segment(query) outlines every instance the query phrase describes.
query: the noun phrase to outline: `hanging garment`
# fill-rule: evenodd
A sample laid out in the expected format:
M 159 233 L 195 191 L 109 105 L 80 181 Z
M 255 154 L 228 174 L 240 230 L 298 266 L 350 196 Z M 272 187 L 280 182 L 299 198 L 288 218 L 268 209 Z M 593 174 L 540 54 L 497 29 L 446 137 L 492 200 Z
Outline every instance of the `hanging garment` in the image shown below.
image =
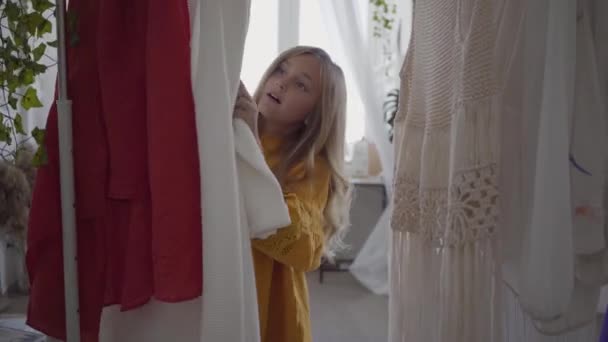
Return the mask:
M 262 239 L 276 233 L 277 229 L 291 224 L 288 206 L 284 198 L 283 190 L 267 162 L 265 156 L 252 132 L 243 120 L 235 120 L 234 125 L 235 146 L 237 159 L 237 169 L 241 202 L 241 215 L 245 217 L 250 238 L 257 239 Z
M 608 45 L 605 40 L 608 35 L 608 23 L 606 20 L 602 20 L 608 13 L 608 3 L 601 0 L 592 0 L 592 15 L 592 28 L 596 52 L 596 59 L 598 63 L 600 84 L 604 98 L 608 98 Z
M 204 230 L 203 235 L 203 259 L 205 291 L 202 297 L 201 341 L 248 341 L 257 342 L 260 338 L 257 301 L 250 242 L 251 235 L 260 237 L 289 224 L 289 220 L 284 203 L 268 204 L 267 209 L 272 209 L 276 218 L 265 222 L 255 223 L 252 218 L 266 219 L 263 215 L 248 217 L 253 199 L 242 197 L 254 192 L 240 189 L 245 187 L 237 177 L 239 160 L 248 154 L 240 154 L 236 160 L 234 156 L 235 146 L 232 117 L 232 113 L 239 85 L 239 76 L 248 22 L 250 1 L 234 0 L 199 0 L 196 6 L 192 44 L 192 76 L 194 87 L 199 152 L 201 167 L 203 215 Z M 273 200 L 284 201 L 282 195 Z
M 244 280 L 253 274 L 250 252 L 246 248 L 250 241 L 240 214 L 241 202 L 238 190 L 232 119 L 232 112 L 238 89 L 240 71 L 249 16 L 249 1 L 229 0 L 198 0 L 195 9 L 191 46 L 192 82 L 195 95 L 196 125 L 201 169 L 203 210 L 206 214 L 203 219 L 206 230 L 203 236 L 203 258 L 205 293 L 202 298 L 201 331 L 201 341 L 258 341 L 259 332 L 256 312 L 255 287 L 250 287 Z
M 69 27 L 68 64 L 69 95 L 73 100 L 74 153 L 81 329 L 84 340 L 97 340 L 102 306 L 116 304 L 123 310 L 133 309 L 146 303 L 153 297 L 160 301 L 177 302 L 201 296 L 202 285 L 200 180 L 190 76 L 189 49 L 189 22 L 185 1 L 170 2 L 138 0 L 127 4 L 119 1 L 73 1 L 69 3 L 71 15 L 78 19 Z M 57 111 L 53 106 L 47 125 L 48 164 L 39 169 L 29 227 L 27 262 L 31 281 L 28 324 L 53 337 L 65 339 L 65 322 L 63 277 L 61 223 L 57 118 Z
M 232 122 L 232 112 L 238 84 L 238 73 L 243 50 L 248 14 L 248 4 L 214 1 L 189 2 L 193 20 L 192 55 L 192 81 L 197 89 L 197 118 L 205 123 L 199 130 L 209 139 L 199 146 L 201 159 L 208 158 L 202 165 L 202 196 L 205 200 L 203 223 L 205 227 L 216 227 L 213 232 L 206 228 L 203 234 L 205 271 L 204 276 L 205 290 L 202 297 L 183 302 L 169 304 L 153 300 L 139 308 L 124 312 L 117 305 L 104 308 L 102 315 L 100 340 L 110 342 L 134 341 L 163 342 L 168 340 L 191 341 L 259 341 L 259 321 L 250 242 L 250 238 L 263 237 L 290 223 L 289 214 L 278 182 L 268 167 L 253 135 L 245 123 L 239 120 Z M 227 26 L 228 19 L 242 18 L 243 26 Z M 198 46 L 205 47 L 199 61 Z M 225 59 L 226 54 L 235 59 Z M 221 127 L 228 127 L 225 133 Z M 231 145 L 234 150 L 225 149 Z M 219 12 L 225 17 L 217 17 Z
M 598 76 L 601 94 L 605 101 L 606 130 L 608 133 L 608 43 L 608 21 L 601 19 L 608 17 L 608 2 L 600 0 L 592 0 L 592 22 L 594 42 L 596 53 L 596 58 L 598 70 Z M 602 292 L 598 306 L 598 311 L 603 313 L 608 304 L 608 285 L 603 287 Z M 606 182 L 605 187 L 604 202 L 606 211 L 608 214 L 608 182 Z M 607 156 L 606 159 L 607 163 L 605 168 L 606 172 L 606 179 L 608 179 L 608 149 L 606 152 Z M 604 268 L 608 268 L 608 255 L 604 255 Z M 608 240 L 608 219 L 606 219 L 605 234 L 606 239 Z
M 606 245 L 603 216 L 603 192 L 605 181 L 605 157 L 603 147 L 606 143 L 605 116 L 598 88 L 596 65 L 590 31 L 587 1 L 578 1 L 578 21 L 575 3 L 568 1 L 535 1 L 527 6 L 524 28 L 518 45 L 511 79 L 507 85 L 510 109 L 503 121 L 501 160 L 501 227 L 503 247 L 505 290 L 505 341 L 565 341 L 580 342 L 594 340 L 596 335 L 595 313 L 601 284 L 606 273 L 601 270 L 602 255 Z
M 400 106 L 396 122 L 396 162 L 391 269 L 390 341 L 419 341 L 432 342 L 455 341 L 499 341 L 501 337 L 500 323 L 501 279 L 499 256 L 497 248 L 498 200 L 499 124 L 503 110 L 501 93 L 512 55 L 512 49 L 520 21 L 522 1 L 470 0 L 415 1 L 411 43 L 402 71 Z
M 534 69 L 541 70 L 545 73 L 535 73 L 540 84 L 538 90 L 531 87 L 525 109 L 526 113 L 538 117 L 536 129 L 537 142 L 531 145 L 535 149 L 530 155 L 531 165 L 535 165 L 529 185 L 531 193 L 529 227 L 524 230 L 522 255 L 520 268 L 519 289 L 523 307 L 534 319 L 545 320 L 555 317 L 566 311 L 574 288 L 573 234 L 572 225 L 570 174 L 569 154 L 570 116 L 574 106 L 575 59 L 576 45 L 576 3 L 568 0 L 559 0 L 548 5 L 545 27 L 539 27 L 539 32 L 546 32 L 545 37 L 540 37 L 545 45 L 546 52 L 536 62 L 528 58 L 525 63 L 532 75 Z M 531 45 L 525 47 L 525 54 L 538 54 Z M 530 41 L 529 44 L 538 44 L 538 41 Z M 538 95 L 532 98 L 532 92 Z M 539 2 L 538 7 L 544 6 Z
M 273 233 L 274 229 L 288 225 L 290 221 L 287 207 L 284 201 L 280 186 L 268 166 L 254 136 L 246 124 L 241 120 L 235 120 L 234 125 L 234 139 L 237 159 L 238 183 L 241 195 L 240 216 L 244 223 L 240 227 L 242 236 L 249 234 L 253 237 L 264 237 Z M 178 303 L 164 303 L 153 300 L 140 308 L 124 312 L 117 306 L 108 307 L 103 309 L 100 333 L 100 342 L 128 342 L 132 341 L 163 342 L 170 340 L 183 341 L 210 341 L 202 338 L 206 333 L 200 329 L 203 309 L 210 319 L 214 319 L 216 311 L 203 308 L 203 299 L 198 298 L 190 301 Z M 250 240 L 246 238 L 241 241 L 231 242 L 220 242 L 233 249 L 233 253 L 242 253 L 243 268 L 240 277 L 234 276 L 234 281 L 242 282 L 243 288 L 247 290 L 246 295 L 251 296 L 250 291 L 254 292 L 254 297 L 243 296 L 244 302 L 238 304 L 243 306 L 242 327 L 231 326 L 248 339 L 242 341 L 259 341 L 257 310 L 252 315 L 250 309 L 257 309 L 254 276 L 251 266 Z M 232 294 L 217 292 L 211 294 L 226 295 Z M 228 246 L 229 244 L 240 243 L 241 245 Z M 204 296 L 210 291 L 206 287 Z
M 594 324 L 597 314 L 596 310 L 602 284 L 608 283 L 608 271 L 604 266 L 608 245 L 605 235 L 605 217 L 604 196 L 606 155 L 605 148 L 608 144 L 608 131 L 606 131 L 604 100 L 600 94 L 597 65 L 591 26 L 591 15 L 590 0 L 577 0 L 578 10 L 576 30 L 576 69 L 574 95 L 574 106 L 569 118 L 570 128 L 570 144 L 569 148 L 570 166 L 569 170 L 570 174 L 573 254 L 575 262 L 574 287 L 567 310 L 558 317 L 538 322 L 539 330 L 549 334 L 555 334 L 589 324 Z
M 503 342 L 594 342 L 598 340 L 598 334 L 596 322 L 555 335 L 548 335 L 543 333 L 538 330 L 536 322 L 531 319 L 529 314 L 522 310 L 522 308 L 519 297 L 512 291 L 506 288 L 503 294 L 504 301 L 503 304 L 504 311 Z

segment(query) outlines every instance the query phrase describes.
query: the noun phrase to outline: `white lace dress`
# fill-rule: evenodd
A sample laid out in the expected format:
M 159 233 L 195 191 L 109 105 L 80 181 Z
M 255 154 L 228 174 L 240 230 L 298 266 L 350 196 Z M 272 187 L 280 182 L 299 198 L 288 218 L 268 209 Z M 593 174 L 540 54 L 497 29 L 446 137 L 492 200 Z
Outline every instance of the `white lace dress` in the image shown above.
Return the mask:
M 418 0 L 415 6 L 412 42 L 402 73 L 402 99 L 396 124 L 396 162 L 391 269 L 390 342 L 461 342 L 592 342 L 596 334 L 588 312 L 594 296 L 581 289 L 580 276 L 584 260 L 573 258 L 584 234 L 572 229 L 571 196 L 569 189 L 568 136 L 581 130 L 569 130 L 574 103 L 567 96 L 574 93 L 575 74 L 558 74 L 576 55 L 577 46 L 568 45 L 568 38 L 554 32 L 552 38 L 538 30 L 530 30 L 529 24 L 561 30 L 572 23 L 576 34 L 576 4 L 569 0 L 502 1 L 496 0 Z M 535 173 L 539 175 L 530 183 L 504 182 L 509 172 L 527 177 Z M 554 18 L 570 18 L 568 22 L 551 20 L 542 6 L 558 11 Z M 519 154 L 518 149 L 533 151 L 523 159 L 509 159 Z M 530 171 L 523 168 L 524 162 L 534 165 Z M 529 214 L 533 220 L 516 221 Z M 576 155 L 589 161 L 585 152 Z M 522 49 L 531 59 L 521 58 Z M 530 112 L 539 119 L 530 121 Z M 530 136 L 533 147 L 526 145 Z M 507 198 L 511 207 L 503 206 Z M 577 292 L 583 296 L 570 297 Z M 523 197 L 513 199 L 515 193 Z
M 499 259 L 496 253 L 499 196 L 497 171 L 503 79 L 511 57 L 511 49 L 521 14 L 521 1 L 471 0 L 421 0 L 415 2 L 411 44 L 402 72 L 401 104 L 396 122 L 396 162 L 391 267 L 390 342 L 492 342 L 501 340 L 500 308 L 502 284 Z

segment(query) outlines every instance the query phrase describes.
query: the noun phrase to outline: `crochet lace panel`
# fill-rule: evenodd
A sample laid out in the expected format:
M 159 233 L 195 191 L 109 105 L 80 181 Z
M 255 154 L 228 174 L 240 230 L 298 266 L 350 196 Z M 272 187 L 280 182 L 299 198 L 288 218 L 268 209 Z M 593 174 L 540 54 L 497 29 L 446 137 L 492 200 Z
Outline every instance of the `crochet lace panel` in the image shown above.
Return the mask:
M 471 0 L 449 1 L 439 0 L 418 3 L 415 8 L 414 27 L 409 49 L 401 71 L 401 92 L 399 109 L 395 122 L 397 134 L 396 145 L 399 149 L 396 158 L 394 209 L 392 220 L 392 229 L 421 234 L 438 246 L 452 246 L 490 237 L 495 233 L 498 215 L 497 162 L 496 153 L 498 140 L 496 134 L 499 113 L 492 101 L 500 93 L 493 56 L 496 33 L 493 18 L 493 2 L 488 0 Z
M 490 164 L 485 166 L 469 170 L 459 172 L 454 176 L 452 184 L 449 188 L 421 189 L 418 182 L 410 179 L 402 175 L 397 177 L 395 184 L 394 202 L 396 210 L 393 214 L 392 228 L 401 231 L 406 231 L 421 234 L 438 247 L 453 246 L 476 241 L 480 239 L 488 238 L 494 235 L 498 219 L 498 197 L 496 164 Z

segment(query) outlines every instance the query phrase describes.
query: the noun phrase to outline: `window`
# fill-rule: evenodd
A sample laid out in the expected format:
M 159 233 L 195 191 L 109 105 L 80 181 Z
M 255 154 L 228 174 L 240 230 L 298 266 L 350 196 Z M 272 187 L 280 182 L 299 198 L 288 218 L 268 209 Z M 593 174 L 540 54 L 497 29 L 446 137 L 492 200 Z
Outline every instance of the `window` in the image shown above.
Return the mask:
M 246 40 L 241 75 L 243 82 L 252 94 L 265 70 L 279 53 L 277 36 L 278 28 L 278 18 L 279 2 L 284 0 L 253 0 L 251 7 L 249 28 Z
M 344 71 L 347 85 L 348 98 L 346 140 L 351 143 L 361 139 L 365 133 L 365 118 L 364 107 L 362 103 L 355 83 L 341 47 L 332 45 L 326 32 L 320 7 L 317 0 L 252 0 L 250 23 L 245 49 L 242 73 L 243 81 L 251 93 L 257 86 L 262 74 L 279 52 L 289 46 L 279 48 L 280 32 L 283 34 L 282 41 L 285 45 L 285 37 L 289 41 L 290 33 L 297 38 L 290 45 L 304 45 L 317 46 L 327 51 Z M 279 20 L 279 15 L 296 16 L 288 20 Z M 292 7 L 285 10 L 280 8 L 279 5 Z

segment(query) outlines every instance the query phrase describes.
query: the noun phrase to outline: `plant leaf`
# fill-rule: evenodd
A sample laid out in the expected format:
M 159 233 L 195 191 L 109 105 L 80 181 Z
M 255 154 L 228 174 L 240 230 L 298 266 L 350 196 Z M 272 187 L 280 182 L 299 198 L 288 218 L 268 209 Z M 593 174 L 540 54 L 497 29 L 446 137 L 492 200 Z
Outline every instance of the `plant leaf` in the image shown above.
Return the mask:
M 35 74 L 40 74 L 46 72 L 47 68 L 49 67 L 45 66 L 47 65 L 41 64 L 36 63 L 32 65 L 32 68 Z
M 42 13 L 43 12 L 54 7 L 53 3 L 47 0 L 36 0 L 34 1 L 33 2 L 33 6 L 35 10 Z
M 31 134 L 38 146 L 37 150 L 34 156 L 33 161 L 34 166 L 38 167 L 43 165 L 48 162 L 48 157 L 46 149 L 45 140 L 45 130 L 44 130 L 37 127 L 32 130 Z
M 52 24 L 49 20 L 45 19 L 44 20 L 38 27 L 37 37 L 42 37 L 44 34 L 53 32 L 52 31 Z
M 30 13 L 23 17 L 24 22 L 27 26 L 27 30 L 30 35 L 36 35 L 37 31 L 45 21 L 47 21 L 40 13 L 34 12 L 35 13 Z
M 23 126 L 23 120 L 21 115 L 20 114 L 16 114 L 13 123 L 14 121 L 14 127 L 18 134 L 26 134 L 24 129 Z
M 23 84 L 24 85 L 30 85 L 34 83 L 34 71 L 30 68 L 23 68 L 20 75 L 20 80 Z
M 10 128 L 5 125 L 4 120 L 0 120 L 0 142 L 4 142 L 8 144 L 9 145 L 11 145 L 12 142 Z
M 38 97 L 36 88 L 30 87 L 26 90 L 26 91 L 21 100 L 21 104 L 23 108 L 23 109 L 28 110 L 32 108 L 38 108 L 43 106 L 43 105 Z
M 57 48 L 58 46 L 58 41 L 56 40 L 50 42 L 48 42 L 47 45 L 52 47 Z
M 5 5 L 4 11 L 6 14 L 9 21 L 15 21 L 18 19 L 20 12 L 18 5 L 9 1 Z
M 41 129 L 37 127 L 35 127 L 31 132 L 31 134 L 34 139 L 38 145 L 43 145 L 44 143 L 45 137 L 45 133 L 46 133 L 44 129 Z
M 13 110 L 17 110 L 17 107 L 18 99 L 12 96 L 10 96 L 8 102 L 10 106 Z
M 44 165 L 48 163 L 48 157 L 45 145 L 40 143 L 35 154 L 33 158 L 32 162 L 35 167 L 39 167 Z
M 42 57 L 46 51 L 46 44 L 43 43 L 39 45 L 33 50 L 34 61 L 38 62 Z
M 21 46 L 22 46 L 23 40 L 19 34 L 15 34 L 14 39 L 16 45 Z
M 20 81 L 19 83 L 18 77 L 9 74 L 9 76 L 7 82 L 8 87 L 10 92 L 12 93 L 16 91 L 16 90 L 20 85 Z

